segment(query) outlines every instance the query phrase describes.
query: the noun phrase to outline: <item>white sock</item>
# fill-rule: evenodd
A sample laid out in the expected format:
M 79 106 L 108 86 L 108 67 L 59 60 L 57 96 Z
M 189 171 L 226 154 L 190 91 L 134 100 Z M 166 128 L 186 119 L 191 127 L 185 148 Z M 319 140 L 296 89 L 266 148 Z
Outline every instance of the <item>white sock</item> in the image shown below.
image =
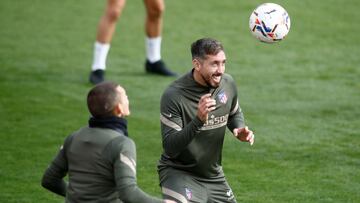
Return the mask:
M 153 63 L 159 61 L 161 58 L 161 36 L 153 38 L 146 37 L 146 54 L 147 60 L 151 63 Z
M 92 67 L 92 71 L 99 70 L 97 69 L 105 70 L 106 68 L 106 60 L 108 53 L 108 52 L 110 48 L 110 44 L 106 43 L 106 44 L 96 41 L 94 45 L 94 55 Z

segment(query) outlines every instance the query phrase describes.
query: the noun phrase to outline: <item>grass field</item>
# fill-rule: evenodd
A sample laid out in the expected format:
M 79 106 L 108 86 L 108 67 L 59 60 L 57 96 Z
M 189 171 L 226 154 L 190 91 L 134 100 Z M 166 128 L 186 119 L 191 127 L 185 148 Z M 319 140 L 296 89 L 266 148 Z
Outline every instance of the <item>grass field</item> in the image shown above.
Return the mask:
M 241 105 L 248 125 L 256 132 L 255 146 L 237 142 L 232 136 L 226 136 L 223 154 L 223 166 L 228 179 L 239 202 L 269 203 L 292 202 L 360 202 L 360 39 L 359 35 L 360 1 L 356 0 L 335 1 L 289 0 L 277 0 L 272 2 L 282 4 L 288 11 L 292 20 L 291 31 L 285 41 L 272 45 L 260 43 L 251 37 L 248 26 L 248 18 L 252 10 L 263 1 L 255 0 L 198 1 L 183 0 L 179 1 L 167 1 L 164 25 L 162 56 L 170 67 L 181 74 L 191 69 L 189 47 L 191 42 L 201 37 L 215 37 L 224 43 L 227 55 L 227 72 L 233 75 L 238 84 Z M 0 156 L 0 202 L 63 202 L 63 198 L 50 193 L 40 186 L 41 176 L 65 137 L 73 131 L 86 124 L 89 117 L 85 104 L 86 93 L 91 87 L 88 80 L 97 23 L 103 9 L 104 1 L 93 0 L 61 1 L 34 0 L 30 1 L 1 0 L 0 5 Z M 138 160 L 138 183 L 145 191 L 160 197 L 156 167 L 161 151 L 161 138 L 159 126 L 159 99 L 162 92 L 173 79 L 144 74 L 144 33 L 143 29 L 144 7 L 140 1 L 128 1 L 112 44 L 108 62 L 107 78 L 120 83 L 127 89 L 131 105 L 132 115 L 128 118 L 130 136 L 137 142 Z

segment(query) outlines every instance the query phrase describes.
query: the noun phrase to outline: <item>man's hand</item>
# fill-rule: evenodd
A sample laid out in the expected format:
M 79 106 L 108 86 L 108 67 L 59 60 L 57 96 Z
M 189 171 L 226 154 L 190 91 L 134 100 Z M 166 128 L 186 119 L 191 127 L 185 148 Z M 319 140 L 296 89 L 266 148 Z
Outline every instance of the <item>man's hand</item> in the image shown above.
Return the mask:
M 233 134 L 241 141 L 245 142 L 249 142 L 251 146 L 252 145 L 253 145 L 255 137 L 254 133 L 251 130 L 250 131 L 246 125 L 244 128 L 236 128 L 233 130 Z
M 211 98 L 211 94 L 209 93 L 210 94 L 206 94 L 201 97 L 198 104 L 198 110 L 197 115 L 202 122 L 204 123 L 207 121 L 208 117 L 208 113 L 216 109 L 216 100 Z

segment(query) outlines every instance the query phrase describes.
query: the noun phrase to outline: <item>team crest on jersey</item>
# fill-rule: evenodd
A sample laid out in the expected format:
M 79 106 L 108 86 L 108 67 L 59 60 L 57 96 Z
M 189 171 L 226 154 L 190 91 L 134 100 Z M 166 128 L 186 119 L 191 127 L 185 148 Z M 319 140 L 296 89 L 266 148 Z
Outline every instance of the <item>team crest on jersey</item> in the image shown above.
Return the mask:
M 192 192 L 189 188 L 185 188 L 185 193 L 188 200 L 191 200 L 192 198 Z
M 225 91 L 221 91 L 218 95 L 218 98 L 221 103 L 225 104 L 227 102 L 227 98 L 228 99 L 226 94 Z

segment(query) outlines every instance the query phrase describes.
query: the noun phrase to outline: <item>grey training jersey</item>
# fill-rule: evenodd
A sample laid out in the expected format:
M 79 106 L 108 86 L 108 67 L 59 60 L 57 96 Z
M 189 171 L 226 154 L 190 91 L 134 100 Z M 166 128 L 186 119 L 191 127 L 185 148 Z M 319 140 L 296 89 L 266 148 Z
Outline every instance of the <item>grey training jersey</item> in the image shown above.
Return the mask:
M 215 88 L 203 87 L 193 79 L 192 71 L 175 81 L 166 89 L 161 99 L 161 110 L 160 114 L 162 139 L 164 150 L 158 165 L 159 170 L 169 167 L 185 171 L 201 179 L 214 180 L 225 179 L 221 165 L 222 150 L 226 126 L 231 131 L 236 128 L 245 126 L 242 112 L 238 102 L 237 90 L 236 85 L 231 76 L 227 74 L 223 75 L 219 87 Z M 216 100 L 216 109 L 209 113 L 207 123 L 202 123 L 197 116 L 197 108 L 200 97 L 208 93 L 212 93 L 211 97 Z
M 105 202 L 118 203 L 122 202 L 145 203 L 160 203 L 164 201 L 150 196 L 144 192 L 137 186 L 136 177 L 136 152 L 135 143 L 129 138 L 116 131 L 109 129 L 84 127 L 66 138 L 63 146 L 45 173 L 44 178 L 50 181 L 62 181 L 63 177 L 67 174 L 69 178 L 69 183 L 66 189 L 66 202 Z

